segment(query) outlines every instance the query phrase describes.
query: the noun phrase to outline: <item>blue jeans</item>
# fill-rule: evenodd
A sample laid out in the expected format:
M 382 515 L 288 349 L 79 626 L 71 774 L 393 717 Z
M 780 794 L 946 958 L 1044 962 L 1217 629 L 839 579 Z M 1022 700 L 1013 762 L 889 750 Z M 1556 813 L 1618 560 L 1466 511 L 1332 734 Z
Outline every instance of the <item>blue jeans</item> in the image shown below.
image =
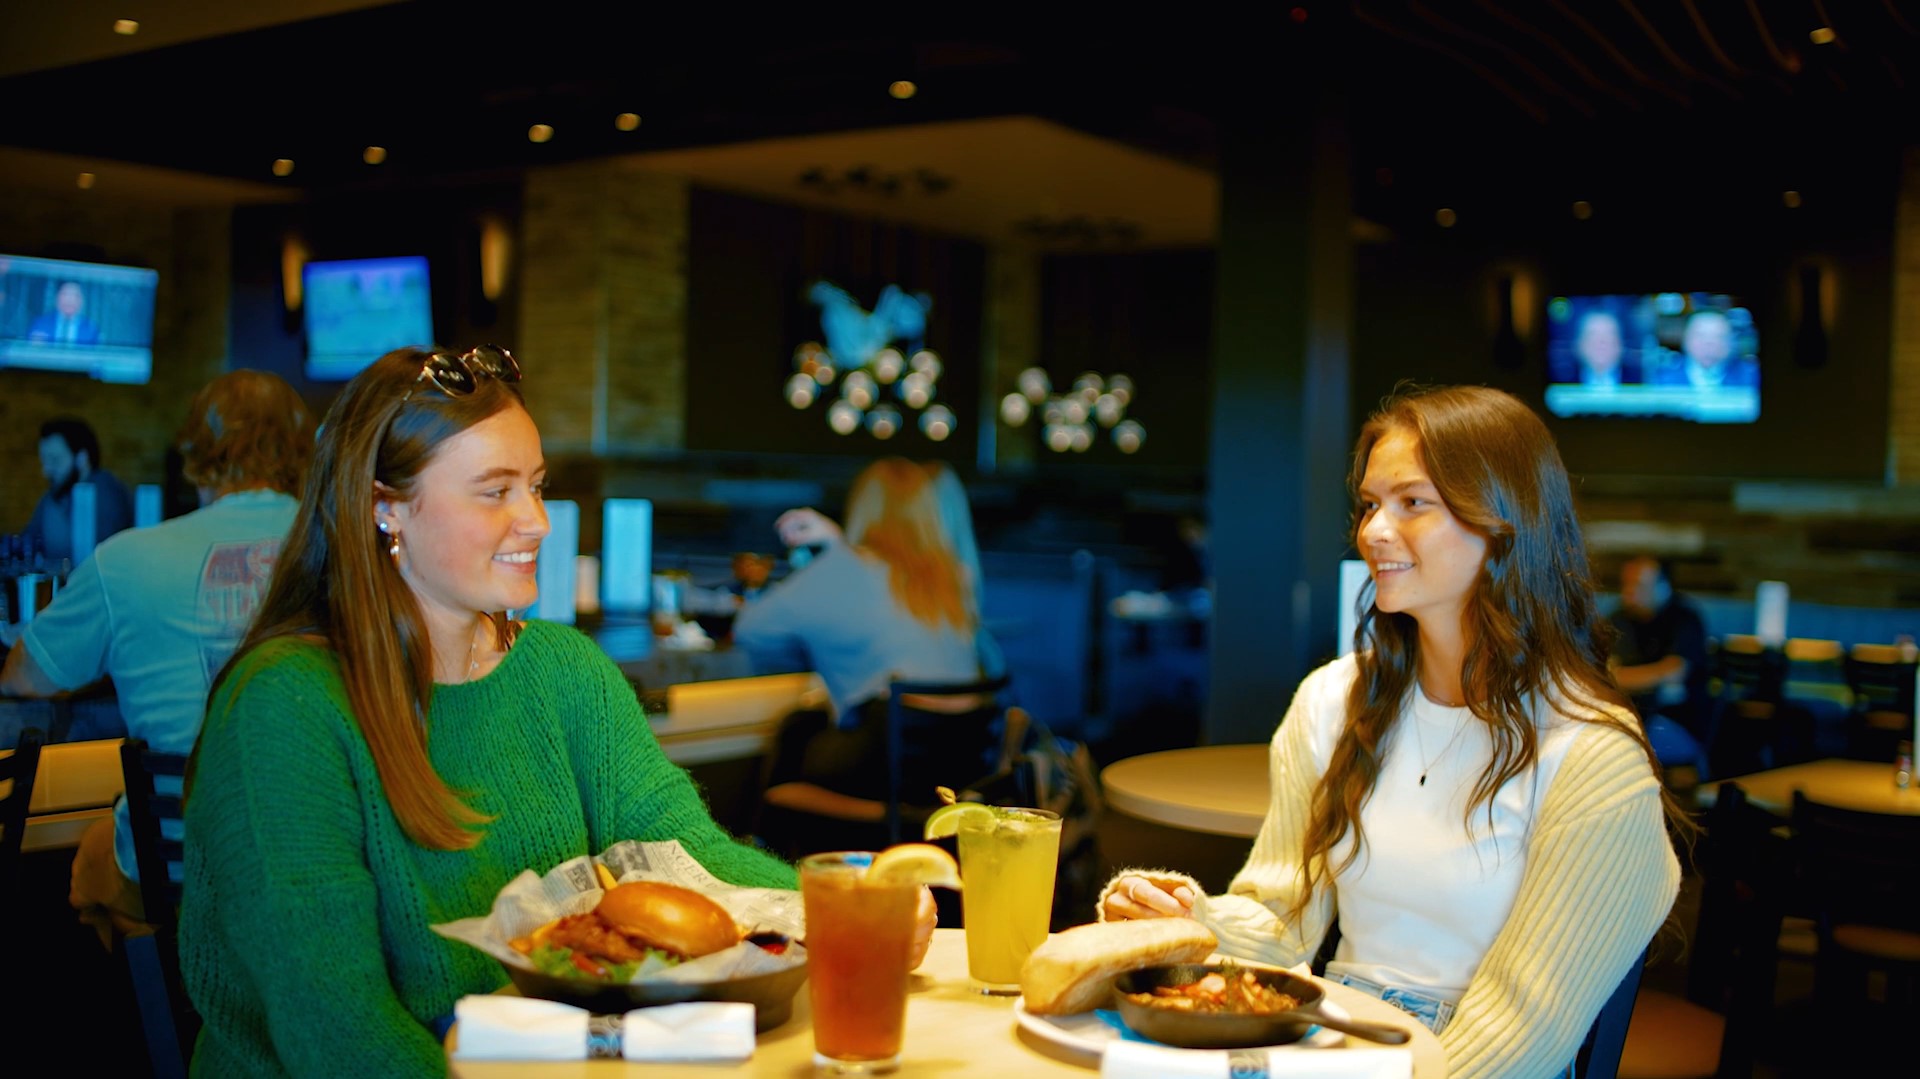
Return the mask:
M 1328 980 L 1360 990 L 1398 1008 L 1419 1020 L 1435 1034 L 1442 1032 L 1450 1021 L 1456 1006 L 1451 1002 L 1403 988 L 1383 986 L 1350 974 L 1329 972 L 1326 976 Z
M 1326 976 L 1328 980 L 1357 989 L 1396 1007 L 1417 1019 L 1437 1035 L 1445 1029 L 1455 1012 L 1455 1003 L 1407 989 L 1383 986 L 1350 974 L 1329 972 Z M 1565 1079 L 1577 1079 L 1574 1065 L 1570 1063 L 1562 1074 Z

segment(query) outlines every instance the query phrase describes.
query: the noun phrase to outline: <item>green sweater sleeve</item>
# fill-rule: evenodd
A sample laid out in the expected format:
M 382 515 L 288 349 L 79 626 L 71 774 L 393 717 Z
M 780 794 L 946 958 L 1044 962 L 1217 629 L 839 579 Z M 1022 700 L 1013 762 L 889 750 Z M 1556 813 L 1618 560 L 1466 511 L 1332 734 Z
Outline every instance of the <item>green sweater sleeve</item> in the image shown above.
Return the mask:
M 737 841 L 715 822 L 688 772 L 666 758 L 643 715 L 635 693 L 617 667 L 585 637 L 577 638 L 586 647 L 577 654 L 592 695 L 575 730 L 576 771 L 582 778 L 582 794 L 595 853 L 620 840 L 678 840 L 698 862 L 717 877 L 735 885 L 797 889 L 796 871 L 781 859 Z
M 222 1046 L 242 1054 L 249 1046 L 272 1045 L 273 1060 L 195 1058 L 195 1072 L 380 1077 L 444 1073 L 444 1055 L 435 1037 L 399 1002 L 383 959 L 377 888 L 369 866 L 359 788 L 366 782 L 348 748 L 351 722 L 318 650 L 275 641 L 244 661 L 212 702 L 202 735 L 187 814 L 189 865 L 186 902 L 218 905 L 218 921 L 183 920 L 183 969 L 196 1004 L 211 1010 L 241 999 L 252 1002 L 228 1015 L 205 1015 L 209 1027 L 253 1026 L 252 1036 L 222 1041 Z

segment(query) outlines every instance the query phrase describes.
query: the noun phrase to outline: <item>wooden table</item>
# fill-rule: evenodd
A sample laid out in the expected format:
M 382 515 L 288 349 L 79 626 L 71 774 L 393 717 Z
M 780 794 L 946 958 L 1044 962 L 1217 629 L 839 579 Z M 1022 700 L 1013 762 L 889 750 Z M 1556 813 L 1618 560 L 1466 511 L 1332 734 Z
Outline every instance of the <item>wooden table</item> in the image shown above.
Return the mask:
M 964 931 L 940 928 L 910 990 L 900 1076 L 1073 1076 L 1083 1079 L 1098 1073 L 1099 1056 L 1060 1045 L 1019 1028 L 1013 1010 L 1014 998 L 983 996 L 967 985 Z M 696 1074 L 706 1076 L 811 1076 L 813 1047 L 807 986 L 796 997 L 793 1015 L 787 1022 L 758 1036 L 755 1056 L 740 1065 L 639 1064 L 613 1060 L 565 1062 L 448 1061 L 450 1079 L 609 1079 L 621 1075 Z M 1445 1079 L 1446 1058 L 1435 1035 L 1392 1006 L 1345 986 L 1323 983 L 1333 1001 L 1359 1019 L 1395 1024 L 1413 1032 L 1414 1079 Z M 449 1046 L 457 1045 L 457 1027 L 449 1034 Z
M 1813 801 L 1844 808 L 1882 813 L 1920 815 L 1920 787 L 1901 790 L 1893 785 L 1893 763 L 1834 759 L 1824 759 L 1722 780 L 1740 785 L 1751 802 L 1781 817 L 1791 817 L 1794 791 L 1802 791 Z M 1709 806 L 1717 799 L 1720 782 L 1701 784 L 1696 793 L 1698 805 Z
M 1102 789 L 1111 807 L 1148 821 L 1200 832 L 1246 838 L 1257 835 L 1269 803 L 1268 744 L 1262 743 L 1194 747 L 1146 754 L 1114 762 L 1102 771 Z

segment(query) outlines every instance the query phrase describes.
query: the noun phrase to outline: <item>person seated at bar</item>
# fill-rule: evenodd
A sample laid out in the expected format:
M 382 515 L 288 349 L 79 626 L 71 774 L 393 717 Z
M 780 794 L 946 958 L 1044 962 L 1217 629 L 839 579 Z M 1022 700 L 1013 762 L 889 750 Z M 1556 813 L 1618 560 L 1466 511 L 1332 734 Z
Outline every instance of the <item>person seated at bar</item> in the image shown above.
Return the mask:
M 128 737 L 144 738 L 157 752 L 189 753 L 198 733 L 211 680 L 244 635 L 297 507 L 297 494 L 313 444 L 314 420 L 298 394 L 278 376 L 239 369 L 214 379 L 195 394 L 175 440 L 204 508 L 154 527 L 120 532 L 103 542 L 74 572 L 56 599 L 31 622 L 0 673 L 0 693 L 43 698 L 111 676 Z M 112 931 L 135 932 L 145 929 L 125 800 L 121 798 L 114 814 L 86 830 L 73 860 L 70 901 L 110 946 Z
M 817 672 L 828 690 L 831 711 L 803 710 L 788 717 L 778 734 L 767 775 L 768 786 L 799 779 L 861 799 L 886 797 L 885 707 L 893 680 L 960 684 L 999 672 L 998 652 L 980 629 L 977 558 L 963 491 L 955 477 L 942 480 L 939 469 L 893 456 L 873 462 L 857 476 L 849 492 L 845 531 L 814 508 L 793 509 L 776 519 L 776 532 L 788 548 L 819 548 L 821 552 L 742 610 L 733 627 L 733 642 L 748 653 L 757 671 L 810 670 Z M 963 783 L 978 778 L 979 771 L 946 781 Z
M 204 1024 L 193 1059 L 197 1075 L 444 1075 L 443 1035 L 458 999 L 507 984 L 497 959 L 432 932 L 430 925 L 487 913 L 500 889 L 523 870 L 541 871 L 624 840 L 676 840 L 714 876 L 733 885 L 795 888 L 792 866 L 733 839 L 713 821 L 688 775 L 665 758 L 617 666 L 571 626 L 507 617 L 534 604 L 540 544 L 549 531 L 541 437 L 521 400 L 519 365 L 507 351 L 486 346 L 461 355 L 404 348 L 381 357 L 349 381 L 326 414 L 305 493 L 252 629 L 214 681 L 185 803 L 187 877 L 180 928 L 181 970 Z M 931 939 L 933 905 L 922 902 L 922 936 Z
M 1704 620 L 1692 603 L 1673 588 L 1670 566 L 1655 557 L 1643 555 L 1628 559 L 1621 568 L 1620 607 L 1609 619 L 1615 631 L 1609 666 L 1620 688 L 1629 695 L 1664 766 L 1692 764 L 1705 779 L 1707 763 L 1702 747 L 1711 745 L 1708 642 Z
M 95 544 L 133 525 L 132 497 L 122 482 L 103 467 L 98 437 L 88 423 L 76 417 L 58 417 L 47 421 L 40 427 L 38 450 L 41 467 L 48 488 L 38 501 L 24 532 L 29 546 L 44 555 L 48 572 L 57 570 L 62 560 L 74 561 L 72 519 L 75 484 L 88 483 L 94 487 Z
M 1317 956 L 1337 915 L 1339 936 L 1325 977 L 1384 998 L 1437 1032 L 1454 1079 L 1564 1074 L 1602 1005 L 1669 915 L 1681 878 L 1668 827 L 1688 827 L 1661 784 L 1653 754 L 1629 705 L 1605 669 L 1602 630 L 1566 471 L 1545 424 L 1515 397 L 1477 386 L 1396 395 L 1364 425 L 1353 460 L 1354 540 L 1369 566 L 1373 595 L 1351 651 L 1304 679 L 1271 742 L 1271 805 L 1251 853 L 1224 896 L 1207 896 L 1191 877 L 1162 869 L 1124 869 L 1104 889 L 1097 908 L 1102 920 L 1174 916 L 1196 917 L 1217 935 L 1223 953 L 1290 967 Z

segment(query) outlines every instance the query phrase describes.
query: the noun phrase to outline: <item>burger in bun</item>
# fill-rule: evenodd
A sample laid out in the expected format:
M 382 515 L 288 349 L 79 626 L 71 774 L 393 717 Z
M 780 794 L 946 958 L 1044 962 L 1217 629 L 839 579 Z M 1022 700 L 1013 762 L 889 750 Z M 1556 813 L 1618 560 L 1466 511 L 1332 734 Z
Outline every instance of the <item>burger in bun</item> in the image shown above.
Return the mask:
M 632 882 L 609 888 L 593 911 L 559 918 L 510 943 L 545 973 L 618 982 L 628 981 L 651 953 L 672 964 L 723 950 L 741 941 L 741 933 L 726 910 L 702 894 L 679 886 L 654 882 Z

